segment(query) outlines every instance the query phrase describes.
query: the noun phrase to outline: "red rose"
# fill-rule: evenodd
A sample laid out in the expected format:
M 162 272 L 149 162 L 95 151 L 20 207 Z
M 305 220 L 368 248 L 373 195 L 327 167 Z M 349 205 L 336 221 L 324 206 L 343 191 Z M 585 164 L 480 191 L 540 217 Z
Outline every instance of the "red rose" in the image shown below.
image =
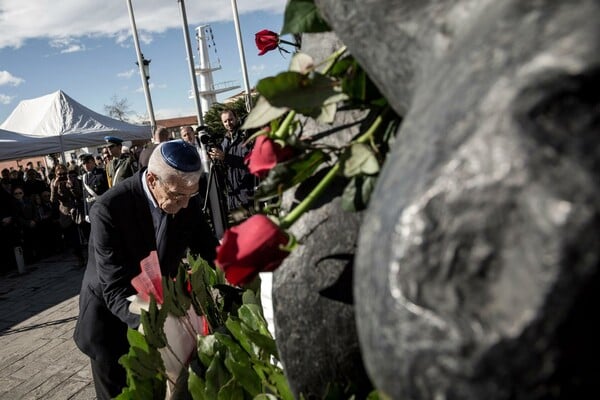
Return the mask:
M 259 272 L 275 270 L 287 256 L 289 252 L 280 248 L 288 243 L 289 237 L 279 227 L 266 216 L 261 214 L 256 214 L 241 224 L 228 229 L 224 235 L 221 245 L 217 247 L 217 255 L 216 264 L 224 271 L 227 281 L 234 285 L 249 283 Z
M 257 137 L 251 153 L 249 153 L 245 160 L 248 165 L 250 173 L 260 178 L 264 178 L 273 167 L 278 163 L 290 159 L 293 155 L 293 149 L 290 147 L 282 147 L 282 146 L 265 135 L 262 135 Z
M 279 35 L 276 33 L 265 29 L 260 31 L 255 34 L 255 41 L 256 45 L 259 51 L 258 55 L 263 55 L 267 52 L 278 48 L 279 44 Z

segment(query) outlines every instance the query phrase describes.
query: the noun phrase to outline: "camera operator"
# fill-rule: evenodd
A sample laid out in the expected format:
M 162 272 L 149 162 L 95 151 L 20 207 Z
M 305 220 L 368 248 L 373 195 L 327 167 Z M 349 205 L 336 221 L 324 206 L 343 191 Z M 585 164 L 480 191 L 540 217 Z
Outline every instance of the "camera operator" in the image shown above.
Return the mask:
M 254 206 L 253 201 L 254 188 L 256 184 L 254 176 L 249 171 L 244 160 L 247 155 L 251 150 L 251 145 L 244 145 L 247 138 L 245 133 L 239 129 L 240 123 L 239 119 L 233 110 L 226 109 L 221 112 L 221 121 L 226 130 L 224 139 L 219 147 L 215 146 L 210 147 L 208 151 L 208 155 L 215 164 L 222 165 L 226 189 L 228 210 L 233 220 L 238 222 L 247 217 L 251 214 Z
M 84 258 L 78 225 L 82 223 L 84 214 L 83 205 L 83 194 L 81 184 L 77 177 L 79 175 L 75 169 L 67 170 L 66 166 L 62 164 L 58 164 L 55 168 L 55 177 L 51 183 L 51 202 L 58 203 L 59 213 L 59 223 L 66 246 L 70 248 L 78 260 L 79 268 L 84 266 Z

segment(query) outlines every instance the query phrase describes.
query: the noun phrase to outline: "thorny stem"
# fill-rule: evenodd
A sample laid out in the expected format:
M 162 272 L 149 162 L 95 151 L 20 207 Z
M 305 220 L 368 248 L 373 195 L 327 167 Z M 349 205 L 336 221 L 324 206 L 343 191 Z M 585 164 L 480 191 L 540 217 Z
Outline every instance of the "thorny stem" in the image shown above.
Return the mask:
M 280 221 L 280 229 L 288 229 L 303 213 L 307 211 L 314 201 L 322 195 L 326 188 L 330 185 L 340 169 L 340 164 L 338 161 L 325 176 L 301 203 L 297 206 Z M 364 134 L 357 138 L 353 143 L 364 143 L 371 140 L 376 131 L 382 123 L 390 108 L 386 108 L 383 112 L 379 114 L 375 120 Z

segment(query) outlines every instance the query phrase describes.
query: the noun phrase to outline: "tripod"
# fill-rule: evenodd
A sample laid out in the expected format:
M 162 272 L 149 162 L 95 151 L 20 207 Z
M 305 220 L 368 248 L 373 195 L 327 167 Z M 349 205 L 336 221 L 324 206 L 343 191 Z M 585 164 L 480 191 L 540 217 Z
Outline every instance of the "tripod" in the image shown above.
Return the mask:
M 227 214 L 218 175 L 218 169 L 208 156 L 205 145 L 202 141 L 197 139 L 198 149 L 203 167 L 206 177 L 206 192 L 203 205 L 203 212 L 210 211 L 213 228 L 218 239 L 221 239 L 227 227 Z

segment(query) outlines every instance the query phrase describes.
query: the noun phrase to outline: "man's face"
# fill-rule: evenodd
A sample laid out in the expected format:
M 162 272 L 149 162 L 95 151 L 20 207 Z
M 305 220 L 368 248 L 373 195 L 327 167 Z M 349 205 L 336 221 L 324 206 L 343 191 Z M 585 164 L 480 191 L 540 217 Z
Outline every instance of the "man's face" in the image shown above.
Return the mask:
M 148 186 L 160 208 L 165 212 L 169 214 L 175 214 L 183 208 L 187 208 L 190 199 L 198 194 L 199 184 L 197 183 L 191 186 L 186 185 L 184 181 L 180 180 L 172 182 L 166 182 L 151 172 L 148 172 L 147 177 Z
M 88 172 L 93 170 L 96 164 L 95 163 L 94 159 L 89 159 L 83 164 L 86 171 L 88 171 Z
M 110 155 L 115 158 L 120 156 L 121 154 L 122 145 L 111 143 L 105 148 L 107 148 Z
M 194 144 L 195 140 L 194 139 L 194 133 L 192 128 L 188 127 L 186 128 L 182 128 L 181 133 L 181 135 L 182 139 L 189 143 Z
M 237 119 L 233 113 L 229 112 L 225 112 L 221 114 L 221 120 L 223 125 L 228 132 L 231 133 L 236 129 L 237 125 Z

